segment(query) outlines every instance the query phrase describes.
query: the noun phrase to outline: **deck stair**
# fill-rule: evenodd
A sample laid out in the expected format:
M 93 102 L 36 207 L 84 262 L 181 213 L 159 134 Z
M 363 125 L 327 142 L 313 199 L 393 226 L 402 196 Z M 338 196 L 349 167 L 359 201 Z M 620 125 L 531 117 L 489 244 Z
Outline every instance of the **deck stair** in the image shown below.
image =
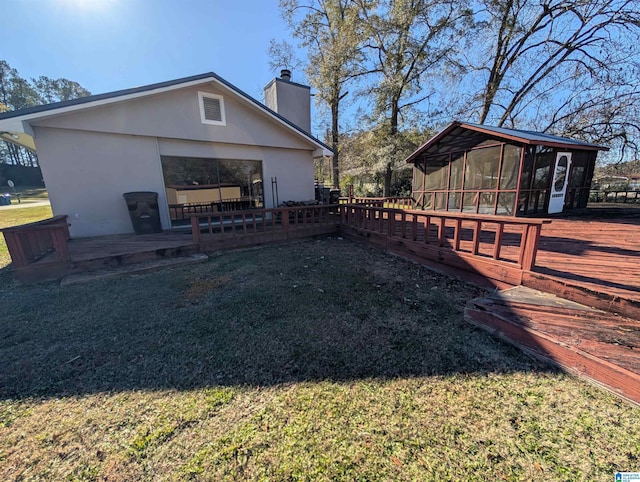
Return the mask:
M 640 321 L 590 307 L 530 288 L 520 286 L 472 300 L 466 307 L 465 318 L 470 322 L 513 344 L 525 352 L 592 381 L 633 402 L 640 404 Z
M 522 284 L 527 287 L 540 290 L 549 293 L 553 293 L 565 299 L 570 300 L 633 319 L 640 320 L 640 292 L 628 290 L 611 290 L 608 286 L 576 282 L 568 277 L 563 277 L 545 274 L 541 268 L 524 274 Z
M 175 234 L 166 232 L 157 234 L 135 235 L 128 234 L 75 239 L 69 240 L 69 249 L 71 260 L 70 274 L 77 274 L 105 270 L 105 271 L 117 269 L 127 266 L 142 265 L 171 259 L 187 257 L 198 253 L 198 247 L 194 245 L 190 234 Z
M 206 262 L 209 257 L 205 254 L 193 254 L 188 256 L 175 256 L 152 259 L 143 262 L 141 261 L 129 264 L 125 263 L 119 265 L 90 270 L 72 272 L 62 279 L 60 284 L 63 286 L 93 281 L 99 279 L 111 278 L 125 275 L 140 274 L 170 267 L 182 266 L 188 264 L 194 264 Z

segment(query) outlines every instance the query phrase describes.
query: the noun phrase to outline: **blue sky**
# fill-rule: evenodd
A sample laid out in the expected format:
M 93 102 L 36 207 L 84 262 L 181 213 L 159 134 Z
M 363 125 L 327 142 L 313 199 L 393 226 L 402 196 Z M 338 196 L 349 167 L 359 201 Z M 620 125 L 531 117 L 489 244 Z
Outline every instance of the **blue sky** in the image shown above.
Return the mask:
M 278 0 L 2 0 L 2 26 L 0 30 L 0 59 L 5 60 L 26 79 L 43 75 L 54 78 L 64 77 L 77 82 L 95 94 L 213 71 L 255 98 L 262 100 L 262 87 L 276 75 L 268 66 L 267 48 L 271 39 L 281 40 L 288 37 L 288 30 L 279 15 Z M 293 80 L 303 80 L 295 72 Z

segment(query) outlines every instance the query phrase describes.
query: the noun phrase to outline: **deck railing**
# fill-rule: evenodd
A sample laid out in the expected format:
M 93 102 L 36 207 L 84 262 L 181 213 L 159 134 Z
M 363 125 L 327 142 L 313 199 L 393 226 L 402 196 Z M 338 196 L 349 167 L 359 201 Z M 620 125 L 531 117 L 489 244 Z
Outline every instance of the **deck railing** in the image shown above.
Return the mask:
M 204 213 L 220 211 L 236 211 L 256 208 L 254 197 L 245 196 L 245 197 L 229 199 L 204 203 L 176 204 L 169 204 L 170 219 L 174 221 L 189 220 L 191 215 L 195 213 Z
M 591 202 L 614 203 L 640 203 L 640 190 L 591 190 L 589 200 Z
M 339 198 L 339 204 L 355 204 L 370 207 L 390 208 L 401 209 L 414 209 L 414 201 L 412 197 L 408 197 L 343 197 Z
M 340 233 L 353 237 L 364 236 L 370 242 L 392 252 L 422 261 L 430 261 L 481 274 L 485 277 L 514 285 L 521 284 L 523 272 L 533 270 L 542 226 L 548 220 L 434 211 L 410 210 L 385 207 L 390 200 L 386 198 L 372 201 L 378 205 L 348 204 L 293 206 L 265 209 L 194 213 L 190 215 L 193 242 L 203 250 L 240 247 L 322 234 Z M 69 234 L 66 216 L 57 216 L 47 220 L 1 230 L 3 231 L 16 271 L 28 265 L 49 265 L 70 266 L 68 243 Z
M 66 214 L 41 221 L 13 227 L 5 228 L 1 230 L 4 236 L 12 261 L 14 269 L 19 269 L 37 261 L 51 253 L 54 254 L 51 261 L 57 263 L 69 263 L 70 259 L 68 246 L 69 232 Z
M 541 228 L 549 220 L 431 211 L 401 210 L 350 204 L 341 206 L 341 224 L 359 234 L 369 237 L 372 242 L 380 244 L 384 243 L 386 248 L 401 253 L 406 252 L 426 259 L 477 272 L 491 278 L 519 285 L 523 271 L 529 271 L 534 267 Z
M 281 207 L 277 208 L 220 212 L 196 213 L 191 215 L 191 224 L 194 243 L 198 243 L 208 240 L 220 240 L 230 237 L 260 235 L 267 233 L 278 233 L 285 238 L 289 232 L 336 226 L 341 221 L 338 211 L 339 205 L 313 205 L 307 206 Z

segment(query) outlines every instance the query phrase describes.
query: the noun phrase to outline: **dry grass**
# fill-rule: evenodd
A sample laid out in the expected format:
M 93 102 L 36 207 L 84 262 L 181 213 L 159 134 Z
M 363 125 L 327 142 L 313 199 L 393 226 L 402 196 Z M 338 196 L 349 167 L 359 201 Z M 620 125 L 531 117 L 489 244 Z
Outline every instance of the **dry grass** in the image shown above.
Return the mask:
M 205 264 L 63 288 L 53 284 L 26 287 L 9 281 L 0 288 L 0 304 L 6 311 L 0 322 L 0 480 L 612 480 L 615 471 L 638 469 L 640 450 L 637 428 L 640 411 L 603 391 L 544 366 L 464 323 L 462 314 L 465 302 L 481 293 L 477 289 L 339 238 L 224 254 Z

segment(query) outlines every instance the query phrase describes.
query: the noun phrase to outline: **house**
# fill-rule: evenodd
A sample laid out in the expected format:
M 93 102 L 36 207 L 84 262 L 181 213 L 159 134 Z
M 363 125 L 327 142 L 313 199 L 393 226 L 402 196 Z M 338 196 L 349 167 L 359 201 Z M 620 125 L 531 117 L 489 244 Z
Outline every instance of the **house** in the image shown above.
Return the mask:
M 407 162 L 413 164 L 413 181 L 412 192 L 416 209 L 450 211 L 511 216 L 552 214 L 575 208 L 584 208 L 587 204 L 597 153 L 608 148 L 584 142 L 537 132 L 479 125 L 454 121 L 438 134 L 428 141 L 407 158 Z
M 291 82 L 290 71 L 282 70 L 281 77 L 273 80 L 265 88 L 266 106 L 212 72 L 160 83 L 0 114 L 0 137 L 37 152 L 54 215 L 68 214 L 72 238 L 134 232 L 123 193 L 145 191 L 158 193 L 158 209 L 162 229 L 167 230 L 185 223 L 185 216 L 199 208 L 203 210 L 273 207 L 284 200 L 308 200 L 314 198 L 314 158 L 333 155 L 330 148 L 310 134 L 310 87 Z

